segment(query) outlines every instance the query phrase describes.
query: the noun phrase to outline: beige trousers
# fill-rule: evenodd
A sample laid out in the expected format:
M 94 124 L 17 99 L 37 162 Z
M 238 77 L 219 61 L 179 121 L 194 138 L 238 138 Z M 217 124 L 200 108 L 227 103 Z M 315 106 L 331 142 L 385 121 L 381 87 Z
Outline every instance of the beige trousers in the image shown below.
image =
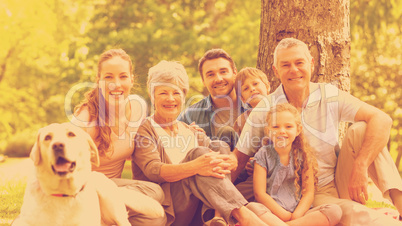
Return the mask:
M 366 123 L 362 122 L 356 122 L 349 128 L 343 143 L 338 159 L 335 175 L 335 182 L 332 182 L 323 187 L 319 188 L 315 195 L 313 205 L 318 206 L 323 204 L 332 203 L 338 204 L 342 209 L 343 215 L 340 224 L 343 225 L 402 225 L 401 223 L 385 215 L 354 201 L 350 200 L 348 192 L 348 184 L 354 160 L 362 146 L 363 141 L 366 128 Z M 379 154 L 370 167 L 368 172 L 370 177 L 384 195 L 387 196 L 389 189 L 398 189 L 402 191 L 402 183 L 401 178 L 389 153 L 386 147 Z

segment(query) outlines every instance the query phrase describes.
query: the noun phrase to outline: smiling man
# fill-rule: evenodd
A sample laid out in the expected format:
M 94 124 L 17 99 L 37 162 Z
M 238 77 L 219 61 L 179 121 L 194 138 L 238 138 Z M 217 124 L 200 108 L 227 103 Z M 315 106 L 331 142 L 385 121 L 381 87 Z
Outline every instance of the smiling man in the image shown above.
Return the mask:
M 245 111 L 247 107 L 242 104 L 240 98 L 237 98 L 234 86 L 237 70 L 234 62 L 228 53 L 221 49 L 211 49 L 205 53 L 203 57 L 200 59 L 198 68 L 204 85 L 211 94 L 188 108 L 180 115 L 179 120 L 180 120 L 189 124 L 194 123 L 200 127 L 206 132 L 207 136 L 214 140 L 219 139 L 228 143 L 232 151 L 237 140 L 237 134 L 234 132 L 233 127 L 234 123 L 239 115 Z
M 385 196 L 389 196 L 398 210 L 402 215 L 402 182 L 400 176 L 386 147 L 390 132 L 392 120 L 387 114 L 376 108 L 359 100 L 348 93 L 340 90 L 334 86 L 329 84 L 309 82 L 314 68 L 314 61 L 306 44 L 299 40 L 292 38 L 287 38 L 280 41 L 275 50 L 273 68 L 275 75 L 282 83 L 274 92 L 259 102 L 250 115 L 243 129 L 237 145 L 232 156 L 237 159 L 238 165 L 237 169 L 232 173 L 232 177 L 236 177 L 247 162 L 249 158 L 259 150 L 259 146 L 252 145 L 251 139 L 263 137 L 267 111 L 272 107 L 280 103 L 290 103 L 298 109 L 301 115 L 304 132 L 308 142 L 316 156 L 318 164 L 318 184 L 313 203 L 314 206 L 330 203 L 338 204 L 342 208 L 343 214 L 341 221 L 341 225 L 394 225 L 399 223 L 391 218 L 364 206 L 368 197 L 367 188 L 369 175 Z M 338 127 L 340 121 L 350 122 L 354 123 L 348 130 L 341 149 L 339 148 L 338 135 Z

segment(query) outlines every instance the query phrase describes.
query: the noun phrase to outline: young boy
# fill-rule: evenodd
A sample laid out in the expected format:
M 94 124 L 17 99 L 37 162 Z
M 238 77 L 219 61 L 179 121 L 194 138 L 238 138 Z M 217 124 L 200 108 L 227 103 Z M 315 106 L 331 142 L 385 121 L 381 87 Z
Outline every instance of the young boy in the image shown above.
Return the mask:
M 261 100 L 264 96 L 268 95 L 270 90 L 270 86 L 269 82 L 265 73 L 258 69 L 250 67 L 246 67 L 239 71 L 235 81 L 235 87 L 237 96 L 239 96 L 244 103 L 248 104 L 251 108 L 239 116 L 235 122 L 233 127 L 236 132 L 240 136 L 241 132 L 248 117 L 252 110 Z M 250 201 L 253 197 L 253 192 L 251 184 L 253 183 L 252 177 L 247 178 L 252 175 L 252 167 L 250 163 L 248 163 L 245 168 L 234 182 L 236 186 L 241 192 L 246 199 Z
M 247 118 L 251 111 L 260 101 L 264 96 L 268 95 L 270 90 L 270 86 L 269 82 L 265 73 L 258 69 L 250 67 L 246 67 L 239 71 L 235 81 L 235 87 L 237 96 L 239 96 L 244 103 L 248 104 L 251 108 L 238 117 L 234 124 L 234 130 L 240 135 Z

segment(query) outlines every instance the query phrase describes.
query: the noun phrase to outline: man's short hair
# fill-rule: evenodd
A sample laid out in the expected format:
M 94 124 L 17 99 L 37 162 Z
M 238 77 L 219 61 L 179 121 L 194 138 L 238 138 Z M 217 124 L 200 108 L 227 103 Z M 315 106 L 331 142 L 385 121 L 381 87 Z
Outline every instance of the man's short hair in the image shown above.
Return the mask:
M 236 66 L 233 60 L 229 54 L 225 51 L 222 49 L 210 49 L 212 50 L 208 50 L 199 61 L 198 68 L 200 74 L 203 81 L 203 74 L 202 67 L 205 62 L 205 61 L 210 60 L 221 58 L 223 58 L 229 61 L 233 72 L 237 71 L 236 70 Z
M 274 61 L 273 65 L 276 66 L 277 66 L 278 61 L 277 60 L 277 52 L 282 49 L 287 49 L 293 47 L 302 47 L 304 50 L 308 60 L 311 60 L 312 58 L 312 57 L 307 45 L 302 41 L 299 40 L 295 38 L 287 38 L 283 39 L 279 42 L 274 51 Z

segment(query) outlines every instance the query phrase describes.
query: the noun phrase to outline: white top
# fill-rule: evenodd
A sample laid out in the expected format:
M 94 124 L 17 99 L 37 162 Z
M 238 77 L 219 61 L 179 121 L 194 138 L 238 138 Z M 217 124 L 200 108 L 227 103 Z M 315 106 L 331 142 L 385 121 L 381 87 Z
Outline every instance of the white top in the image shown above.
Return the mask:
M 198 142 L 196 142 L 196 137 L 193 131 L 183 125 L 183 123 L 176 120 L 176 122 L 178 125 L 178 135 L 174 136 L 169 135 L 158 123 L 157 124 L 151 116 L 150 119 L 151 124 L 155 129 L 158 135 L 158 138 L 163 146 L 166 152 L 173 164 L 179 164 L 186 156 L 188 151 L 198 146 Z
M 358 110 L 364 103 L 346 92 L 340 90 L 331 84 L 317 83 L 310 83 L 310 93 L 307 104 L 302 110 L 301 116 L 304 133 L 310 145 L 315 152 L 319 168 L 318 177 L 318 186 L 321 187 L 327 184 L 333 180 L 337 161 L 337 155 L 340 151 L 338 140 L 338 127 L 340 121 L 353 122 L 356 114 Z M 252 111 L 249 116 L 243 129 L 236 147 L 241 152 L 249 156 L 253 156 L 258 150 L 260 146 L 253 145 L 252 140 L 259 139 L 264 136 L 264 126 L 266 126 L 265 120 L 269 109 L 276 104 L 284 103 L 288 102 L 281 84 L 274 92 L 263 99 L 260 102 Z

